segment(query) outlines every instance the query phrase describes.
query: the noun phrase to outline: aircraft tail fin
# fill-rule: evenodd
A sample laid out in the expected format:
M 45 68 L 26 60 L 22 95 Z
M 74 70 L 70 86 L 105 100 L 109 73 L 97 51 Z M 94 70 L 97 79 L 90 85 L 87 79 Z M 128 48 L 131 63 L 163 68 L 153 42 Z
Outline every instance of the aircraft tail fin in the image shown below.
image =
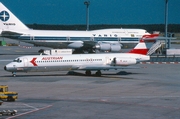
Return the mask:
M 139 43 L 135 46 L 136 47 L 132 49 L 129 53 L 133 53 L 138 54 L 147 55 L 148 52 L 150 47 L 147 46 L 146 42 L 155 42 L 155 38 L 159 36 L 159 34 L 151 34 L 149 35 L 145 35 L 141 38 Z
M 21 22 L 13 13 L 0 2 L 0 29 L 1 31 L 6 30 L 22 30 L 20 29 L 24 30 L 29 29 L 26 25 Z

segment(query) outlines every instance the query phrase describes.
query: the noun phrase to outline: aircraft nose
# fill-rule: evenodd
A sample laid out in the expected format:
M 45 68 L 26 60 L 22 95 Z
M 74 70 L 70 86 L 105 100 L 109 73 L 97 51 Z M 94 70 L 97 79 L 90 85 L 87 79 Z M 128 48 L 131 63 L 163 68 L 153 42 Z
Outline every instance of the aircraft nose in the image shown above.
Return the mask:
M 8 67 L 4 66 L 4 70 L 7 70 L 7 68 Z

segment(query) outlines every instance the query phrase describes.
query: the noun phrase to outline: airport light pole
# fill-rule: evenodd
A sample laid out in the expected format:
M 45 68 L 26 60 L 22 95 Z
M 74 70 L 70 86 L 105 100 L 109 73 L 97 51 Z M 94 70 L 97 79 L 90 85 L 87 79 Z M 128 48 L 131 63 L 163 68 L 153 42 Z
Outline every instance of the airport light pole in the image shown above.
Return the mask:
M 86 1 L 85 0 L 84 5 L 86 5 L 86 21 L 87 29 L 86 29 L 88 32 L 89 28 L 89 9 L 90 1 Z
M 165 44 L 166 48 L 170 48 L 169 47 L 169 40 L 167 40 L 168 34 L 168 0 L 165 0 L 165 33 L 166 41 L 165 39 L 166 46 Z M 167 43 L 167 41 L 168 41 L 168 42 Z M 168 44 L 168 47 L 167 46 Z

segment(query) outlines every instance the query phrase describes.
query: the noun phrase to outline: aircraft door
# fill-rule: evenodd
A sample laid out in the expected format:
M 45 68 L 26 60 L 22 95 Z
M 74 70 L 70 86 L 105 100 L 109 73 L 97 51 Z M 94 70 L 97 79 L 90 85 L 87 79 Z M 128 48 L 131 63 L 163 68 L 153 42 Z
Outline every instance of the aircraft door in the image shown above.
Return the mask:
M 34 40 L 34 36 L 30 36 L 30 40 Z
M 70 41 L 70 37 L 66 37 L 66 40 L 69 41 Z
M 118 40 L 119 43 L 121 43 L 121 37 L 119 37 Z
M 28 59 L 26 58 L 23 59 L 24 65 L 24 67 L 28 67 Z
M 125 35 L 129 35 L 128 30 L 124 30 L 125 34 Z
M 94 41 L 94 37 L 92 37 L 91 36 L 90 41 Z
M 111 62 L 109 57 L 106 57 L 105 61 L 106 59 L 105 64 L 107 65 L 111 63 L 109 62 Z

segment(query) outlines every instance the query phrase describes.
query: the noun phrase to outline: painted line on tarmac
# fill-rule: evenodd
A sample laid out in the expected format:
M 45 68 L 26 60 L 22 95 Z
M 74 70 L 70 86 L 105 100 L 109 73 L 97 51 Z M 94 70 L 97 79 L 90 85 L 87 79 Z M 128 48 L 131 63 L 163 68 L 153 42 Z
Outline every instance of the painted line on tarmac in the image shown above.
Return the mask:
M 37 110 L 39 109 L 33 106 L 27 105 L 29 104 L 23 104 L 26 106 L 32 108 L 36 110 Z
M 153 98 L 180 98 L 180 96 L 121 96 L 123 97 L 119 97 L 123 99 L 124 97 L 124 99 L 127 98 L 131 98 L 135 99 L 142 98 L 148 98 L 146 99 Z
M 21 116 L 32 113 L 38 111 L 46 109 L 51 107 L 53 105 L 49 105 L 47 106 L 42 108 L 38 108 L 34 110 L 23 113 L 16 115 L 8 118 L 6 119 L 11 119 Z M 31 105 L 30 107 L 32 107 Z
M 140 64 L 180 64 L 180 62 L 140 62 Z

